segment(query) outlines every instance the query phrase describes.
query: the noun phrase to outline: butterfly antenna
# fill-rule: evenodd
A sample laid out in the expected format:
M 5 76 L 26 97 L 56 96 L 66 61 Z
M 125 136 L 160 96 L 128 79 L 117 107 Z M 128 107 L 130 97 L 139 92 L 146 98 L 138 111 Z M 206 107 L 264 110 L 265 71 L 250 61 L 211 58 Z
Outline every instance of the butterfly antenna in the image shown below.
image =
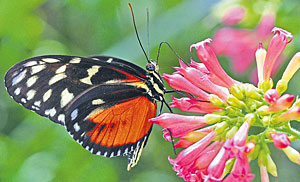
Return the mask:
M 149 10 L 150 9 L 146 8 L 146 12 L 147 22 L 147 39 L 148 53 L 149 58 L 151 58 L 150 53 L 150 35 L 149 31 L 150 33 L 149 19 Z
M 136 26 L 135 19 L 132 7 L 130 3 L 128 3 L 132 16 L 133 23 L 136 35 L 141 48 L 148 62 L 150 62 L 150 61 L 143 47 L 140 39 L 138 33 Z
M 161 42 L 159 46 L 158 51 L 156 62 L 158 63 L 158 61 L 160 53 L 161 48 L 163 44 L 169 45 L 168 46 L 177 57 L 185 63 L 188 64 L 188 63 L 181 58 L 178 54 L 172 47 L 168 42 L 162 41 L 164 42 Z

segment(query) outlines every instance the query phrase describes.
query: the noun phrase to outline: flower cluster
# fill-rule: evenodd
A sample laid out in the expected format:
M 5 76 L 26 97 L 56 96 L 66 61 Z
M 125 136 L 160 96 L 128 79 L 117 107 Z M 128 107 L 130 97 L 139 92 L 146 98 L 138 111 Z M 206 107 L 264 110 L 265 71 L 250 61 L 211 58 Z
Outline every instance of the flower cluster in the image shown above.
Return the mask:
M 172 141 L 174 137 L 180 137 L 173 147 L 178 148 L 184 148 L 175 159 L 168 158 L 178 176 L 187 181 L 207 181 L 212 182 L 216 181 L 245 182 L 251 181 L 254 177 L 248 163 L 256 158 L 261 171 L 261 181 L 265 182 L 269 181 L 268 173 L 277 177 L 276 166 L 270 155 L 270 151 L 267 144 L 272 142 L 274 146 L 283 151 L 291 161 L 300 164 L 300 153 L 290 146 L 290 142 L 300 138 L 300 133 L 291 127 L 290 120 L 300 120 L 300 100 L 293 95 L 285 94 L 289 81 L 300 66 L 300 52 L 294 56 L 287 67 L 281 79 L 277 84 L 275 90 L 270 75 L 275 62 L 286 46 L 293 38 L 289 32 L 279 28 L 272 29 L 274 35 L 266 52 L 261 42 L 256 52 L 256 57 L 259 82 L 257 87 L 251 84 L 238 82 L 229 76 L 220 65 L 215 54 L 209 44 L 210 39 L 191 45 L 190 50 L 196 49 L 198 58 L 203 63 L 198 63 L 192 60 L 188 65 L 180 60 L 180 67 L 175 67 L 176 72 L 170 75 L 164 73 L 163 77 L 171 87 L 177 90 L 190 93 L 187 97 L 174 98 L 170 105 L 186 112 L 202 113 L 206 115 L 182 115 L 171 113 L 165 113 L 155 118 L 150 121 L 163 127 L 164 137 L 167 141 Z M 254 134 L 249 133 L 249 129 L 261 129 Z

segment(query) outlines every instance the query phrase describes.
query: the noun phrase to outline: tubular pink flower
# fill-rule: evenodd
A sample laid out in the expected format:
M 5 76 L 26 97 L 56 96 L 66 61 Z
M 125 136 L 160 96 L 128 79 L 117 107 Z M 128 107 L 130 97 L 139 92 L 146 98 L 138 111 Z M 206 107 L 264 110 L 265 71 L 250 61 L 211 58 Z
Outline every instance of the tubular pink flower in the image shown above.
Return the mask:
M 278 120 L 282 122 L 283 121 L 285 121 L 296 120 L 300 118 L 300 107 L 294 106 L 296 107 L 293 107 L 289 110 L 286 112 L 281 114 L 278 118 Z
M 226 161 L 228 160 L 230 153 L 223 147 L 222 147 L 207 169 L 208 176 L 211 176 L 217 179 L 220 178 L 221 178 L 222 175 L 225 167 Z
M 261 178 L 261 182 L 269 182 L 269 178 L 268 173 L 266 166 L 262 165 L 260 167 Z
M 289 32 L 280 28 L 275 27 L 272 31 L 274 34 L 274 35 L 269 45 L 267 53 L 266 58 L 264 65 L 264 71 L 263 78 L 265 81 L 269 81 L 272 69 L 275 62 L 280 55 L 283 51 L 288 43 L 292 41 L 293 37 Z
M 206 123 L 199 123 L 197 124 L 188 124 L 190 125 L 185 124 L 173 126 L 170 126 L 166 129 L 169 129 L 173 137 L 180 137 L 185 135 L 189 132 L 202 127 L 206 125 Z
M 190 146 L 196 142 L 192 142 L 187 140 L 182 137 L 180 138 L 179 139 L 174 145 L 174 148 L 186 148 Z
M 276 102 L 279 97 L 279 94 L 277 90 L 275 89 L 270 89 L 266 91 L 264 97 L 267 103 L 272 104 Z
M 230 8 L 225 14 L 222 18 L 223 23 L 227 25 L 234 25 L 238 23 L 244 18 L 245 14 L 245 8 L 241 6 L 235 6 L 237 7 Z
M 217 55 L 224 55 L 228 57 L 232 61 L 232 65 L 234 72 L 239 74 L 243 74 L 249 70 L 255 59 L 255 52 L 257 49 L 257 44 L 261 41 L 263 42 L 269 39 L 270 33 L 274 25 L 275 16 L 271 13 L 263 15 L 261 19 L 260 23 L 255 30 L 242 29 L 232 28 L 227 27 L 217 30 L 213 39 L 214 40 L 212 46 L 214 50 Z
M 226 84 L 227 88 L 231 88 L 236 82 L 226 73 L 219 63 L 217 58 L 211 47 L 207 44 L 211 42 L 211 39 L 206 39 L 206 40 L 199 42 L 190 46 L 190 52 L 192 52 L 192 48 L 195 48 L 197 51 L 197 55 L 200 61 L 205 64 L 205 65 L 209 71 L 213 73 Z
M 173 74 L 171 75 L 165 74 L 164 73 L 162 77 L 168 82 L 171 87 L 177 90 L 184 91 L 184 92 L 188 92 L 199 97 L 202 100 L 208 100 L 209 96 L 208 94 L 194 85 L 182 76 L 178 74 Z
M 206 91 L 216 95 L 220 97 L 222 99 L 226 101 L 229 95 L 229 94 L 225 92 L 218 87 L 213 83 L 211 82 L 207 76 L 200 71 L 192 67 L 188 67 L 184 68 L 173 68 L 175 69 L 181 73 L 182 73 L 183 76 L 193 84 L 199 88 Z
M 192 131 L 194 135 L 194 136 L 198 137 L 199 141 L 201 139 L 208 134 L 212 132 L 215 127 L 215 125 L 212 125 L 210 126 L 193 131 Z M 181 142 L 183 143 L 182 144 L 185 143 L 187 144 L 186 140 L 192 141 L 192 144 L 196 142 L 195 139 L 191 140 L 188 135 L 190 135 L 187 133 L 181 133 L 182 135 L 177 136 L 180 137 L 179 141 L 177 142 L 180 142 L 180 140 L 185 140 Z M 165 128 L 161 131 L 163 131 L 163 136 L 167 141 L 171 142 L 171 137 L 169 131 Z M 172 135 L 174 138 L 173 132 Z M 181 144 L 177 144 L 180 145 L 181 145 Z
M 185 149 L 180 152 L 175 159 L 169 159 L 170 163 L 174 165 L 174 164 L 182 166 L 185 166 L 192 163 L 206 147 L 213 139 L 214 138 L 216 134 L 215 132 L 212 132 L 207 135 L 207 136 Z
M 248 122 L 246 122 L 248 121 L 244 122 L 236 133 L 233 137 L 233 144 L 240 147 L 243 146 L 245 146 L 247 137 L 248 135 L 249 128 L 250 126 Z
M 202 63 L 198 63 L 192 60 L 192 57 L 191 59 L 191 64 L 190 62 L 189 66 L 195 68 L 200 71 L 208 77 L 210 81 L 219 86 L 221 86 L 225 88 L 227 87 L 226 83 L 225 83 L 221 80 L 213 73 L 208 71 L 204 64 Z
M 162 127 L 167 128 L 174 127 L 182 125 L 191 125 L 206 124 L 206 119 L 202 116 L 194 116 L 182 115 L 170 113 L 164 113 L 159 116 L 155 118 L 151 118 L 149 121 L 159 125 Z
M 186 97 L 178 99 L 172 96 L 173 100 L 170 104 L 171 107 L 174 108 L 176 107 L 185 112 L 205 113 L 209 113 L 221 111 L 221 108 L 213 105 L 207 102 L 203 102 L 196 100 L 191 99 Z M 195 99 L 197 99 L 196 97 Z
M 282 149 L 288 147 L 290 145 L 290 141 L 288 137 L 285 133 L 271 133 L 270 137 L 272 138 L 274 146 L 278 148 L 278 149 Z
M 217 142 L 214 142 L 204 150 L 201 153 L 199 158 L 195 160 L 195 165 L 199 170 L 207 168 L 211 162 L 213 160 L 220 150 L 224 142 L 219 141 L 215 141 Z
M 291 107 L 292 104 L 295 96 L 293 95 L 288 94 L 284 94 L 284 95 L 277 99 L 277 101 L 270 105 L 267 109 L 268 112 L 275 112 L 283 110 L 288 108 Z
M 225 178 L 224 182 L 250 182 L 255 176 L 255 175 L 250 173 L 251 171 L 249 163 L 246 154 L 245 156 L 244 154 L 242 158 L 238 158 L 236 159 L 234 168 L 232 172 Z
M 256 34 L 260 40 L 265 39 L 270 35 L 270 32 L 274 26 L 275 22 L 275 17 L 274 13 L 270 12 L 269 12 L 265 14 L 261 17 L 261 18 L 260 22 L 255 31 Z

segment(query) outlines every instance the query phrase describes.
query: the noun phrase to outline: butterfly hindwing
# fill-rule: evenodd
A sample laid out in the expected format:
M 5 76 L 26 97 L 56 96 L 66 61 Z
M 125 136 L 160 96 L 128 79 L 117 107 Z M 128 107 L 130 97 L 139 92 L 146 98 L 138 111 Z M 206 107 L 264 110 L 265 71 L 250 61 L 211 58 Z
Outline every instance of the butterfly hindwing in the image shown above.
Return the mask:
M 151 130 L 152 124 L 147 120 L 156 116 L 156 104 L 148 99 L 145 95 L 145 92 L 131 85 L 100 85 L 88 91 L 85 95 L 94 95 L 87 99 L 80 97 L 72 103 L 66 112 L 66 127 L 72 137 L 86 149 L 95 154 L 102 155 L 108 157 L 127 155 L 131 153 L 146 140 Z M 124 87 L 121 90 L 120 87 Z

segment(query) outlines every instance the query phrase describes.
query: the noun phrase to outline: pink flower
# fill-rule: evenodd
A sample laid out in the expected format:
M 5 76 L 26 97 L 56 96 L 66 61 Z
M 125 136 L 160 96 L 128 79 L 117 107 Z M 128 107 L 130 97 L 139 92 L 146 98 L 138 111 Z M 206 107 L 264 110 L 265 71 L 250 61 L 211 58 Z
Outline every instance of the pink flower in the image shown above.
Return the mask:
M 279 96 L 278 91 L 275 89 L 270 89 L 265 93 L 264 97 L 267 103 L 272 104 L 276 102 L 278 100 Z
M 271 71 L 275 62 L 283 51 L 285 49 L 286 45 L 292 41 L 293 37 L 290 33 L 282 29 L 275 27 L 272 31 L 275 35 L 272 39 L 269 45 L 264 66 L 264 70 L 263 79 L 267 81 L 269 80 L 271 75 Z
M 300 120 L 300 101 L 290 94 L 282 94 L 287 88 L 288 82 L 300 66 L 300 53 L 296 54 L 288 66 L 282 78 L 273 90 L 273 81 L 267 76 L 278 57 L 288 42 L 291 36 L 288 32 L 277 28 L 268 50 L 264 49 L 261 42 L 255 54 L 257 62 L 259 83 L 257 87 L 251 84 L 238 82 L 229 76 L 220 65 L 216 56 L 209 44 L 212 40 L 208 39 L 190 46 L 191 52 L 195 47 L 197 56 L 202 63 L 198 63 L 192 60 L 190 64 L 186 64 L 179 59 L 180 67 L 175 67 L 176 73 L 163 75 L 172 88 L 188 93 L 187 97 L 176 98 L 172 96 L 173 100 L 170 104 L 172 108 L 176 107 L 185 112 L 200 113 L 205 114 L 191 116 L 169 113 L 165 113 L 149 121 L 164 127 L 163 135 L 166 140 L 175 143 L 174 148 L 183 148 L 175 159 L 168 158 L 178 176 L 186 181 L 206 181 L 215 182 L 219 181 L 248 182 L 254 179 L 249 162 L 258 158 L 258 164 L 261 170 L 261 179 L 265 182 L 269 182 L 268 172 L 277 178 L 277 167 L 271 156 L 267 143 L 273 142 L 275 146 L 283 151 L 291 161 L 300 164 L 300 153 L 290 147 L 289 138 L 300 139 L 300 133 L 290 127 L 290 120 Z M 249 131 L 252 126 L 258 126 L 264 128 L 259 134 L 253 134 L 249 135 Z M 259 36 L 267 35 L 263 32 Z M 178 137 L 178 141 L 172 139 Z
M 279 98 L 268 107 L 267 110 L 269 112 L 275 112 L 283 110 L 288 108 L 292 106 L 293 102 L 293 101 L 295 97 L 294 95 L 286 94 L 284 95 Z
M 290 141 L 288 137 L 285 133 L 271 133 L 271 135 L 270 135 L 273 141 L 274 146 L 280 149 L 282 149 L 288 147 L 290 145 Z
M 234 7 L 228 10 L 227 11 L 223 17 L 222 20 L 224 24 L 229 25 L 234 25 L 238 23 L 244 18 L 245 14 L 245 8 L 241 6 L 238 6 Z
M 241 74 L 248 70 L 250 66 L 254 63 L 255 57 L 255 53 L 258 43 L 263 40 L 264 41 L 268 39 L 271 30 L 274 25 L 275 17 L 273 14 L 265 14 L 262 18 L 260 23 L 256 29 L 257 30 L 251 30 L 231 28 L 228 27 L 219 29 L 215 34 L 214 39 L 212 46 L 217 55 L 224 55 L 228 57 L 233 63 L 233 69 L 236 73 Z

